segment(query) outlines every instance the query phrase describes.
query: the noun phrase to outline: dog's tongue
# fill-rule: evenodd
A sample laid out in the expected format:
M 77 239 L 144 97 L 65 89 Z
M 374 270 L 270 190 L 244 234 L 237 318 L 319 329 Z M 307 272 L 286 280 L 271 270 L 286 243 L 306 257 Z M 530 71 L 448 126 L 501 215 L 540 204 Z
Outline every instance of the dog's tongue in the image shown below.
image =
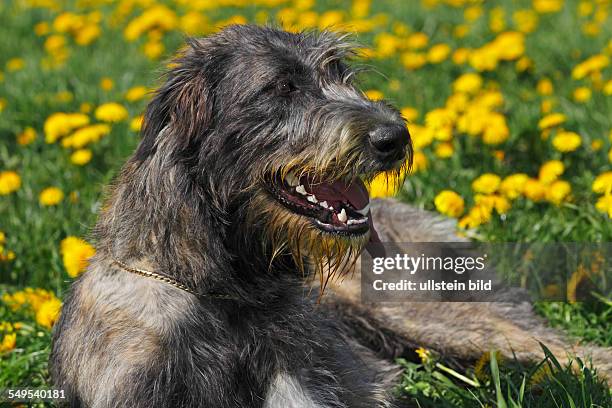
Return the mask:
M 319 201 L 326 201 L 333 206 L 335 202 L 346 200 L 353 207 L 358 210 L 365 208 L 369 203 L 369 194 L 363 182 L 359 179 L 350 184 L 340 181 L 336 181 L 332 183 L 321 184 L 317 184 L 310 186 L 310 191 L 316 196 Z M 368 213 L 368 220 L 370 228 L 370 238 L 366 248 L 373 257 L 380 255 L 380 239 L 373 223 L 370 210 Z
M 363 182 L 359 179 L 351 184 L 347 184 L 341 181 L 336 181 L 332 183 L 328 183 L 314 184 L 310 186 L 310 191 L 316 196 L 319 201 L 325 200 L 332 205 L 345 201 L 351 204 L 351 206 L 358 210 L 365 208 L 369 202 L 369 194 Z

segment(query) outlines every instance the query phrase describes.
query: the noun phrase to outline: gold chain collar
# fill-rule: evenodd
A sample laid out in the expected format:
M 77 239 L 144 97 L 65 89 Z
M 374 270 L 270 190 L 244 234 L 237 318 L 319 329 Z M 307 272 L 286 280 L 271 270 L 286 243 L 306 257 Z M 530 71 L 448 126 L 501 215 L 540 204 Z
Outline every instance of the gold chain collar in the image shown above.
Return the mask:
M 207 293 L 199 293 L 178 281 L 162 273 L 149 271 L 128 266 L 124 263 L 114 258 L 112 262 L 125 271 L 138 275 L 154 279 L 171 285 L 195 296 L 203 298 L 211 298 L 229 300 L 238 300 L 237 297 L 225 294 L 211 292 Z

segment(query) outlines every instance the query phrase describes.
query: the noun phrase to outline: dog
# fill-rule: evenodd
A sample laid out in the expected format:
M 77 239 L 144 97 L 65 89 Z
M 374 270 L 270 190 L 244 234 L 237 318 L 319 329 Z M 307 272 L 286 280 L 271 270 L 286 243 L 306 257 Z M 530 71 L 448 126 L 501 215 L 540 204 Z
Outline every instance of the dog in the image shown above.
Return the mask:
M 270 28 L 234 25 L 211 37 L 191 41 L 186 53 L 178 59 L 148 107 L 140 145 L 113 185 L 94 232 L 98 251 L 86 272 L 74 285 L 54 330 L 50 369 L 54 384 L 65 390 L 70 406 L 103 407 L 384 407 L 412 405 L 406 401 L 393 401 L 389 392 L 397 382 L 398 367 L 388 362 L 396 357 L 415 358 L 414 349 L 423 346 L 468 365 L 492 349 L 528 364 L 543 358 L 538 341 L 543 341 L 561 362 L 569 354 L 591 359 L 603 377 L 612 378 L 609 348 L 575 344 L 536 316 L 529 301 L 513 292 L 493 303 L 430 302 L 364 303 L 360 296 L 360 269 L 354 258 L 365 248 L 374 252 L 378 242 L 461 242 L 451 221 L 393 200 L 369 200 L 361 182 L 381 172 L 403 172 L 410 163 L 410 141 L 398 112 L 383 102 L 370 102 L 351 84 L 356 70 L 347 66 L 354 48 L 346 38 L 328 32 L 292 34 Z
M 360 252 L 377 241 L 364 183 L 383 172 L 402 174 L 410 164 L 412 142 L 399 111 L 383 101 L 370 101 L 354 84 L 355 71 L 348 65 L 355 48 L 346 37 L 329 32 L 290 33 L 270 27 L 234 25 L 206 38 L 188 40 L 188 47 L 176 60 L 146 109 L 140 145 L 115 180 L 94 231 L 97 252 L 86 271 L 73 286 L 54 330 L 50 364 L 54 385 L 65 390 L 71 407 L 242 407 L 291 408 L 392 407 L 388 389 L 394 371 L 347 336 L 340 320 L 318 302 L 328 282 L 348 271 Z M 319 293 L 311 292 L 305 282 L 319 281 Z

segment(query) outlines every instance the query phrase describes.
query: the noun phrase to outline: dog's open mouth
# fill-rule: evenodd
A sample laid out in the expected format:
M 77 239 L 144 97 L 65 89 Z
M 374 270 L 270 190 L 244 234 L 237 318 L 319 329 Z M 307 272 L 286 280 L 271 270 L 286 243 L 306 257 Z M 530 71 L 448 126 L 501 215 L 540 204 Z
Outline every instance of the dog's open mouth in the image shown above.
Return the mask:
M 295 213 L 309 218 L 315 227 L 326 232 L 346 236 L 357 236 L 365 234 L 370 230 L 371 222 L 369 211 L 369 195 L 362 181 L 358 179 L 349 184 L 341 181 L 336 181 L 327 183 L 316 181 L 307 176 L 298 177 L 292 173 L 288 173 L 283 180 L 279 175 L 271 186 L 271 192 L 274 197 L 289 210 Z

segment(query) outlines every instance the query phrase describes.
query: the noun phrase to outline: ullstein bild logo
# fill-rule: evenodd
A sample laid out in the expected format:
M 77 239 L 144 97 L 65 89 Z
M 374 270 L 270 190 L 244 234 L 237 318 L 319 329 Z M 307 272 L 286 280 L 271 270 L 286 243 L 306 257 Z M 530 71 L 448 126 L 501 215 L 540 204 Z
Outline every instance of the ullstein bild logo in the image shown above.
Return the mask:
M 362 254 L 361 265 L 362 300 L 366 302 L 405 301 L 474 301 L 478 302 L 536 300 L 575 300 L 588 301 L 589 290 L 596 289 L 601 293 L 609 293 L 612 274 L 612 268 L 610 264 L 612 244 L 587 244 L 565 243 L 541 244 L 508 243 L 500 244 L 447 243 L 383 243 L 384 251 L 380 251 L 373 257 L 367 253 Z

